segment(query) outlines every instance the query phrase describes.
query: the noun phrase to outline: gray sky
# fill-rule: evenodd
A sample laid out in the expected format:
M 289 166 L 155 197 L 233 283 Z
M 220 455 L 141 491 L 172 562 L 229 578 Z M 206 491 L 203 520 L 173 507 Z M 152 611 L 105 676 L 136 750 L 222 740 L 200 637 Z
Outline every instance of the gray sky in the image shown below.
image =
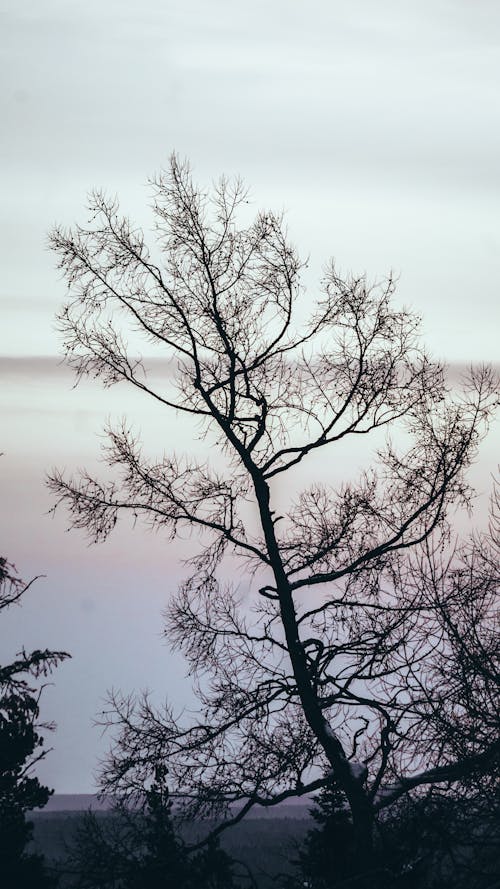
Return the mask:
M 381 277 L 392 267 L 400 277 L 399 298 L 423 314 L 426 341 L 437 356 L 460 362 L 498 360 L 499 310 L 500 5 L 492 0 L 425 0 L 419 3 L 383 0 L 269 0 L 265 2 L 85 0 L 0 0 L 1 123 L 0 356 L 23 357 L 23 362 L 0 362 L 3 432 L 1 445 L 2 547 L 24 576 L 47 574 L 26 606 L 9 615 L 9 637 L 25 644 L 66 646 L 75 655 L 72 663 L 61 668 L 43 711 L 60 723 L 43 774 L 59 791 L 88 791 L 98 750 L 106 747 L 90 724 L 106 688 L 116 683 L 127 689 L 161 681 L 182 702 L 183 688 L 160 640 L 159 614 L 179 572 L 174 551 L 138 532 L 90 550 L 82 536 L 64 534 L 64 516 L 52 522 L 43 514 L 50 505 L 42 476 L 53 465 L 93 465 L 103 418 L 110 412 L 130 411 L 146 423 L 152 420 L 134 400 L 86 387 L 73 393 L 69 377 L 33 357 L 58 353 L 53 317 L 65 294 L 44 240 L 51 224 L 85 219 L 85 194 L 98 185 L 120 196 L 122 208 L 149 228 L 147 178 L 165 164 L 172 149 L 189 157 L 202 184 L 225 172 L 244 176 L 256 207 L 286 208 L 292 239 L 311 260 L 309 283 L 313 289 L 324 262 L 333 254 L 340 267 Z M 495 459 L 495 445 L 489 443 L 477 476 L 484 490 Z

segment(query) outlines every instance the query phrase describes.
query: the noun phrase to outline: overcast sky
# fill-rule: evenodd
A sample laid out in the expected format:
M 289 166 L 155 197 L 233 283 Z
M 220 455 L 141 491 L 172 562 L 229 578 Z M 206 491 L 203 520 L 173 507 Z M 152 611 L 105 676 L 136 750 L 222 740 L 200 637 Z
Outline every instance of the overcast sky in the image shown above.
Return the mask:
M 311 258 L 310 287 L 331 255 L 340 267 L 381 277 L 392 268 L 400 278 L 398 299 L 423 314 L 426 341 L 437 356 L 458 363 L 498 360 L 499 309 L 500 5 L 492 0 L 425 0 L 419 3 L 384 0 L 257 0 L 253 2 L 129 0 L 0 0 L 1 104 L 0 372 L 2 381 L 1 548 L 25 576 L 46 574 L 22 609 L 12 613 L 0 629 L 1 644 L 66 647 L 75 657 L 60 669 L 43 711 L 60 724 L 42 774 L 59 792 L 91 790 L 97 754 L 106 744 L 90 724 L 107 686 L 168 688 L 181 704 L 185 699 L 178 661 L 171 661 L 160 641 L 160 611 L 179 574 L 178 550 L 129 530 L 99 549 L 88 548 L 83 535 L 65 533 L 64 517 L 48 520 L 43 474 L 54 465 L 94 465 L 103 418 L 110 413 L 131 412 L 140 423 L 157 422 L 145 407 L 123 393 L 101 393 L 89 385 L 75 391 L 54 360 L 60 348 L 52 319 L 66 292 L 46 247 L 46 233 L 53 223 L 85 220 L 85 195 L 94 186 L 119 194 L 123 209 L 147 228 L 151 225 L 147 181 L 174 150 L 190 158 L 197 178 L 205 184 L 222 173 L 243 175 L 256 207 L 285 208 L 293 241 Z M 484 450 L 477 478 L 484 490 L 498 450 L 498 429 Z

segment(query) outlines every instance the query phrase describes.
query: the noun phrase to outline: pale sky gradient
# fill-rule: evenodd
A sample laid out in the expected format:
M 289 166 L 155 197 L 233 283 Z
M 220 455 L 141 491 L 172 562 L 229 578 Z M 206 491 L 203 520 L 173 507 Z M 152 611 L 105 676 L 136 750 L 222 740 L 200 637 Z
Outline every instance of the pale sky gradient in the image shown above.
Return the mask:
M 2 618 L 0 660 L 21 645 L 66 647 L 74 661 L 61 667 L 43 701 L 43 715 L 59 722 L 51 753 L 40 774 L 60 792 L 90 791 L 98 753 L 107 746 L 90 724 L 107 687 L 168 689 L 180 705 L 187 699 L 180 662 L 171 658 L 160 641 L 160 612 L 180 573 L 177 558 L 183 549 L 126 529 L 101 548 L 88 548 L 83 534 L 65 534 L 64 517 L 46 518 L 50 502 L 42 482 L 51 466 L 94 466 L 103 419 L 126 412 L 161 442 L 189 440 L 189 431 L 167 424 L 124 390 L 102 393 L 89 384 L 73 392 L 70 378 L 56 363 L 59 346 L 53 318 L 66 293 L 46 246 L 46 234 L 53 222 L 85 221 L 85 195 L 99 185 L 119 194 L 123 210 L 149 228 L 147 178 L 165 164 L 172 149 L 190 158 L 199 181 L 205 184 L 222 173 L 243 175 L 255 205 L 286 209 L 292 239 L 311 260 L 308 282 L 313 288 L 325 260 L 334 255 L 340 267 L 381 277 L 391 268 L 400 276 L 399 299 L 423 314 L 426 341 L 437 356 L 454 362 L 497 361 L 500 326 L 500 228 L 499 224 L 500 144 L 500 5 L 494 0 L 424 0 L 418 4 L 399 0 L 255 0 L 251 3 L 234 0 L 144 0 L 140 4 L 126 0 L 0 0 L 1 129 L 0 348 L 2 431 L 0 445 L 1 551 L 16 563 L 23 577 L 46 573 L 23 607 Z M 483 494 L 498 459 L 498 426 L 483 451 L 475 477 Z

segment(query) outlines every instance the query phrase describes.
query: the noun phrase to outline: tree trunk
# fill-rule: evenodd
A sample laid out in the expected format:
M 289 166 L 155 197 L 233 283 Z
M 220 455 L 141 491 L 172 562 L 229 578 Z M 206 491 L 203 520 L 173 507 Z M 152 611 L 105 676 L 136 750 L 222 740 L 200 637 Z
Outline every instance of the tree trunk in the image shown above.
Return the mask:
M 293 672 L 304 714 L 309 726 L 323 748 L 333 771 L 335 779 L 347 797 L 352 815 L 356 849 L 365 870 L 369 870 L 372 861 L 373 843 L 373 810 L 359 777 L 353 775 L 341 743 L 335 735 L 326 721 L 311 682 L 305 652 L 299 638 L 295 608 L 292 593 L 284 568 L 278 543 L 276 538 L 270 505 L 270 494 L 268 484 L 262 479 L 254 475 L 254 484 L 268 553 L 275 580 L 282 621 Z

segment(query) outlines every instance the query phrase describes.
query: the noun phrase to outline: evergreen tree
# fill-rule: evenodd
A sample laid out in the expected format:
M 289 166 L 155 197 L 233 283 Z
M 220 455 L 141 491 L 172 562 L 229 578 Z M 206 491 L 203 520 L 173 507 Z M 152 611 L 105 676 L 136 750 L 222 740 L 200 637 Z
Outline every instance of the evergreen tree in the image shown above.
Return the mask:
M 158 778 L 147 793 L 143 811 L 138 811 L 121 804 L 110 815 L 98 816 L 91 812 L 86 815 L 77 833 L 69 862 L 74 875 L 74 886 L 82 889 L 202 889 L 231 889 L 235 886 L 232 861 L 215 840 L 197 853 L 191 853 L 177 831 L 170 798 L 162 776 Z
M 355 855 L 355 840 L 351 816 L 344 795 L 334 782 L 324 787 L 318 796 L 310 813 L 317 826 L 309 831 L 294 863 L 300 876 L 286 877 L 283 882 L 287 889 L 300 886 L 309 889 L 336 889 L 343 886 L 344 882 L 363 872 L 363 863 Z
M 500 867 L 495 851 L 499 840 L 498 806 L 492 805 L 494 794 L 482 795 L 469 793 L 461 798 L 429 793 L 417 799 L 405 798 L 389 815 L 385 814 L 377 823 L 374 853 L 370 864 L 355 854 L 355 841 L 349 811 L 342 794 L 335 785 L 330 785 L 318 795 L 311 813 L 316 825 L 308 833 L 295 861 L 295 872 L 282 878 L 282 889 L 397 889 L 493 889 L 499 885 Z
M 33 686 L 32 679 L 48 673 L 60 661 L 69 656 L 65 653 L 35 650 L 29 654 L 23 649 L 12 664 L 0 665 L 0 844 L 1 884 L 4 889 L 48 889 L 54 885 L 54 880 L 47 873 L 43 856 L 28 850 L 33 834 L 33 824 L 26 820 L 26 812 L 45 806 L 52 791 L 41 783 L 32 773 L 33 766 L 44 757 L 43 739 L 39 732 L 39 703 L 40 691 Z M 0 611 L 18 602 L 31 584 L 24 585 L 11 564 L 4 558 L 0 558 Z

